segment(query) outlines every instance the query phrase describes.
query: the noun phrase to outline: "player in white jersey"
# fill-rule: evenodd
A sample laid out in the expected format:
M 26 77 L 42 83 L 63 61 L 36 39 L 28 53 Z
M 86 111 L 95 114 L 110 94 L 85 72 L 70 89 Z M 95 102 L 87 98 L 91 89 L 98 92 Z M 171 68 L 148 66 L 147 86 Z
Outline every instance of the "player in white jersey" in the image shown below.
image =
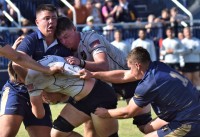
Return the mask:
M 92 119 L 96 131 L 99 137 L 100 136 L 118 137 L 117 130 L 118 132 L 118 124 L 116 119 L 104 119 L 100 118 L 93 114 L 96 108 L 102 106 L 109 108 L 116 108 L 117 103 L 117 99 L 113 88 L 104 82 L 94 79 L 84 80 L 77 77 L 78 72 L 81 68 L 74 65 L 70 65 L 61 57 L 53 55 L 49 55 L 39 61 L 42 65 L 47 66 L 63 66 L 66 73 L 62 74 L 46 75 L 40 72 L 32 70 L 29 70 L 26 77 L 25 82 L 28 88 L 30 95 L 30 99 L 32 107 L 32 112 L 37 118 L 41 118 L 45 115 L 45 111 L 43 107 L 42 92 L 51 92 L 64 94 L 55 102 L 66 102 L 66 99 L 68 104 L 63 108 L 60 114 L 53 124 L 53 128 L 51 132 L 51 136 L 55 137 L 76 135 L 80 136 L 79 134 L 73 131 L 74 128 L 91 119 Z
M 165 63 L 174 69 L 178 71 L 180 71 L 181 70 L 180 65 L 180 54 L 183 53 L 184 49 L 184 48 L 180 40 L 174 37 L 173 29 L 170 27 L 166 29 L 166 32 L 167 38 L 165 38 L 162 42 L 162 46 L 160 52 L 160 54 L 163 58 L 164 63 Z
M 106 38 L 93 31 L 87 32 L 80 32 L 76 30 L 76 28 L 73 23 L 69 18 L 65 17 L 59 17 L 58 22 L 56 30 L 56 34 L 61 43 L 65 46 L 71 49 L 72 52 L 74 52 L 74 56 L 68 57 L 67 60 L 70 64 L 75 64 L 87 69 L 91 71 L 97 71 L 114 70 L 119 69 L 121 70 L 128 69 L 126 63 L 126 58 L 124 53 L 111 44 L 110 43 Z M 116 92 L 123 96 L 124 99 L 128 99 L 132 97 L 134 94 L 134 89 L 136 88 L 138 81 L 134 82 L 125 83 L 121 84 L 113 84 L 113 86 Z M 89 130 L 92 129 L 92 124 L 87 124 L 86 126 L 86 130 L 84 131 L 89 131 L 88 133 L 86 132 L 85 136 L 90 137 L 95 137 L 94 132 L 90 132 Z M 150 107 L 149 110 L 150 112 Z
M 185 38 L 181 41 L 186 49 L 183 55 L 184 60 L 185 64 L 185 65 L 182 70 L 184 75 L 191 80 L 193 84 L 197 87 L 198 90 L 200 90 L 200 40 L 192 36 L 191 31 L 189 27 L 185 27 L 183 31 Z
M 138 32 L 138 34 L 139 38 L 132 42 L 131 50 L 132 49 L 133 49 L 139 46 L 144 48 L 147 49 L 147 50 L 149 53 L 151 57 L 152 62 L 153 61 L 156 61 L 157 60 L 155 46 L 152 40 L 146 38 L 146 30 L 144 29 L 140 29 Z

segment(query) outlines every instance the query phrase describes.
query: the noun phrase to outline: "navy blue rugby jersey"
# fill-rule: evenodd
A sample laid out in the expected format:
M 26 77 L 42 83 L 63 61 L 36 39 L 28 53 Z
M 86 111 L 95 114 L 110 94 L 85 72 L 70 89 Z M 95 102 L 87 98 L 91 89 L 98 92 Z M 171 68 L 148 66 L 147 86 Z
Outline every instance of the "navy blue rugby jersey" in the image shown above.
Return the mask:
M 27 54 L 33 58 L 33 59 L 38 60 L 42 59 L 44 56 L 49 55 L 57 55 L 63 57 L 71 56 L 72 55 L 69 49 L 63 46 L 59 41 L 55 40 L 53 45 L 51 46 L 45 51 L 45 47 L 43 42 L 44 38 L 42 34 L 39 30 L 36 30 L 36 31 L 26 36 L 20 44 L 17 49 L 19 51 L 25 52 Z
M 151 103 L 152 106 L 155 112 L 158 116 L 160 118 L 168 122 L 172 121 L 189 122 L 196 121 L 200 121 L 200 94 L 188 79 L 163 63 L 161 62 L 152 62 L 149 67 L 143 78 L 138 85 L 136 89 L 135 94 L 133 98 L 136 104 L 141 107 L 145 106 L 150 103 Z

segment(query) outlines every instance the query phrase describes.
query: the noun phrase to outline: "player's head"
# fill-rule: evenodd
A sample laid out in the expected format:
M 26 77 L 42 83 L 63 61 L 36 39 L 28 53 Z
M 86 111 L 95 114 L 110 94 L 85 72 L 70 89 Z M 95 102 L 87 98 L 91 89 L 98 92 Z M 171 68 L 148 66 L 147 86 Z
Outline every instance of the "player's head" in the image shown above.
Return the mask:
M 73 50 L 76 50 L 77 46 L 78 45 L 76 44 L 80 42 L 75 38 L 77 38 L 77 34 L 76 29 L 73 23 L 69 18 L 65 17 L 60 17 L 59 19 L 58 17 L 58 22 L 56 31 L 56 35 L 57 37 L 63 45 Z
M 172 27 L 168 27 L 166 30 L 166 34 L 168 38 L 172 38 L 174 36 L 174 32 Z
M 146 29 L 139 29 L 138 32 L 138 37 L 143 40 L 146 38 Z
M 185 27 L 183 30 L 184 37 L 189 38 L 193 37 L 192 36 L 191 32 L 190 27 Z
M 57 12 L 56 7 L 55 7 L 51 4 L 41 4 L 43 5 L 39 5 L 36 10 L 36 18 L 35 22 L 38 27 L 38 28 L 42 33 L 45 36 L 54 36 L 57 23 Z
M 128 55 L 127 58 L 127 62 L 128 66 L 131 70 L 131 72 L 135 77 L 136 79 L 140 79 L 142 78 L 144 73 L 147 69 L 151 61 L 150 55 L 148 51 L 142 47 L 137 47 L 132 50 L 131 51 Z

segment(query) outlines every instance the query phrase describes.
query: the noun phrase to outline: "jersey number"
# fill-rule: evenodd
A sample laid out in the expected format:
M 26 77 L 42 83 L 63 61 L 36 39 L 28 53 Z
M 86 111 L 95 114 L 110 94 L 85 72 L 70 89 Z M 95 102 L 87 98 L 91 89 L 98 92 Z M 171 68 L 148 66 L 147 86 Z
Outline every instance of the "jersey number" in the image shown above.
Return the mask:
M 176 73 L 171 71 L 170 74 L 171 77 L 176 78 L 178 78 L 181 82 L 182 80 L 183 85 L 186 87 L 188 83 L 188 79 L 187 79 Z

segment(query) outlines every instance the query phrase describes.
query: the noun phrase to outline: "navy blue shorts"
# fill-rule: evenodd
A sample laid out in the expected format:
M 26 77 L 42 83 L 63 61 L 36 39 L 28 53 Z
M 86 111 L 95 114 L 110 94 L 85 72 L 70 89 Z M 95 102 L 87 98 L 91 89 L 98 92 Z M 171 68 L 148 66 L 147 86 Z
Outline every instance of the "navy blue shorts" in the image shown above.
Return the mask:
M 4 91 L 2 92 L 1 101 L 1 105 L 0 103 L 1 108 L 0 111 L 1 115 L 19 115 L 23 117 L 23 122 L 25 126 L 26 127 L 36 125 L 43 126 L 47 126 L 52 127 L 52 120 L 50 108 L 48 104 L 44 104 L 45 112 L 45 117 L 42 119 L 37 119 L 33 114 L 31 110 L 31 105 L 29 96 L 28 92 L 14 90 L 13 88 L 7 87 L 6 87 Z
M 168 135 L 168 136 L 173 137 L 200 137 L 200 123 L 189 123 L 183 124 L 176 122 L 170 122 L 169 124 L 162 127 L 161 129 L 157 130 L 157 133 L 159 137 L 164 137 Z
M 77 102 L 76 102 L 71 98 L 68 103 L 69 103 L 79 110 L 90 116 L 91 113 L 94 113 L 97 107 L 101 107 L 109 109 L 112 109 L 117 107 L 117 97 L 115 92 L 111 86 L 110 86 L 106 83 L 99 80 L 97 80 L 91 92 L 84 98 Z

